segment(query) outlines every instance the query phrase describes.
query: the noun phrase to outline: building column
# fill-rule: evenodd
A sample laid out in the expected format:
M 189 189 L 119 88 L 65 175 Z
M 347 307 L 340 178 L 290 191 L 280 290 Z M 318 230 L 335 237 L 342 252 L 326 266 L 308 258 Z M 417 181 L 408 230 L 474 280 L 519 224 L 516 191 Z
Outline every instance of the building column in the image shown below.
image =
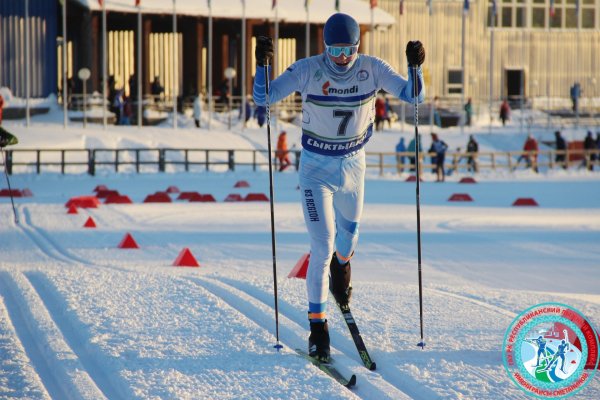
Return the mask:
M 150 63 L 149 53 L 150 45 L 150 35 L 152 31 L 152 21 L 150 16 L 144 16 L 142 24 L 142 61 L 142 97 L 146 94 L 150 94 L 150 87 L 151 81 L 154 77 L 149 77 L 150 71 L 149 67 Z

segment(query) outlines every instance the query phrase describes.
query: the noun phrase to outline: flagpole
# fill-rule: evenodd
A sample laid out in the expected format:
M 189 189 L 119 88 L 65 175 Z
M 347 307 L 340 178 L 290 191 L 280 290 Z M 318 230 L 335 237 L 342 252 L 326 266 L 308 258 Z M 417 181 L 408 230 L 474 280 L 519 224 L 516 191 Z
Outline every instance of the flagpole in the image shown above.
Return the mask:
M 493 2 L 492 11 L 490 14 L 490 18 L 489 22 L 490 28 L 490 54 L 489 77 L 490 84 L 489 103 L 489 133 L 492 134 L 493 108 L 493 100 L 494 78 L 494 37 L 495 29 L 496 7 L 496 0 L 492 0 Z
M 278 5 L 276 9 L 275 26 L 275 33 L 274 50 L 275 50 L 272 64 L 273 72 L 273 76 L 277 76 L 277 71 L 279 67 L 278 56 L 279 56 L 278 52 L 279 46 L 279 30 L 278 9 Z M 270 113 L 274 123 L 274 128 L 276 133 L 279 132 L 278 121 L 278 107 L 272 103 L 270 106 L 271 110 Z
M 62 8 L 62 12 L 63 42 L 63 52 L 62 56 L 63 64 L 63 122 L 63 128 L 66 129 L 68 121 L 68 108 L 67 110 L 68 104 L 67 76 L 68 71 L 67 66 L 67 49 L 68 45 L 67 36 L 67 15 L 66 17 L 67 9 L 67 0 L 63 0 Z
M 176 0 L 173 0 L 173 27 L 172 50 L 173 55 L 172 62 L 172 70 L 173 82 L 172 86 L 173 108 L 173 129 L 177 131 L 177 107 L 178 85 L 178 72 L 177 70 L 179 65 L 178 58 L 179 56 L 177 47 L 178 43 L 177 38 L 177 23 L 176 4 Z
M 580 21 L 581 21 L 580 14 L 580 0 L 575 0 L 576 13 L 577 23 L 577 31 L 576 35 L 577 41 L 577 54 L 575 58 L 576 67 L 574 72 L 576 77 L 575 82 L 581 84 L 579 83 L 580 75 L 580 65 L 579 61 L 580 57 L 580 30 L 581 26 Z M 576 130 L 578 130 L 580 125 L 580 111 L 581 103 L 580 99 L 581 95 L 581 90 L 579 91 L 577 100 L 576 115 Z M 577 87 L 581 89 L 581 85 Z
M 29 127 L 30 125 L 30 88 L 31 84 L 30 79 L 31 79 L 30 66 L 30 37 L 29 4 L 29 0 L 25 0 L 25 61 L 26 89 L 25 87 L 26 95 L 26 126 Z
M 306 58 L 310 57 L 310 23 L 309 6 L 310 0 L 305 0 L 306 19 L 305 36 L 305 42 Z
M 103 44 L 102 55 L 102 64 L 103 86 L 102 90 L 103 98 L 103 129 L 107 130 L 107 114 L 106 110 L 107 106 L 107 65 L 107 27 L 106 6 L 104 1 L 102 1 L 102 40 Z
M 520 133 L 523 134 L 524 132 L 524 108 L 525 86 L 524 78 L 525 70 L 525 57 L 526 59 L 525 50 L 526 52 L 525 44 L 526 26 L 525 17 L 525 13 L 522 13 L 521 16 L 522 31 L 521 36 L 522 52 L 521 50 L 522 64 L 522 70 L 520 76 L 520 111 L 521 115 L 520 122 Z
M 246 123 L 246 67 L 247 63 L 246 56 L 247 58 L 246 27 L 246 4 L 245 0 L 242 0 L 242 44 L 241 81 L 241 108 L 242 124 L 241 128 L 243 131 Z
M 213 106 L 213 88 L 212 77 L 213 69 L 212 64 L 213 42 L 212 35 L 213 37 L 213 24 L 212 9 L 211 0 L 208 0 L 209 13 L 208 28 L 208 55 L 207 59 L 208 69 L 208 108 L 208 120 L 207 127 L 210 131 L 211 126 Z
M 462 15 L 461 38 L 461 61 L 462 79 L 461 102 L 460 107 L 463 108 L 465 103 L 465 89 L 466 87 L 465 82 L 466 78 L 465 69 L 465 41 L 466 19 L 466 15 L 468 10 L 465 6 L 468 4 L 468 0 L 464 0 L 463 10 Z M 461 134 L 464 134 L 464 127 L 466 120 L 466 114 L 465 119 L 461 126 Z
M 374 6 L 371 6 L 370 11 L 370 23 L 371 28 L 369 44 L 369 53 L 373 56 L 375 56 L 374 41 Z
M 138 61 L 137 66 L 137 96 L 138 100 L 137 121 L 138 128 L 142 127 L 143 110 L 142 103 L 143 105 L 142 92 L 142 34 L 143 36 L 142 27 L 142 19 L 141 2 L 138 1 L 138 17 L 138 40 L 137 47 L 138 45 L 137 54 Z
M 432 18 L 432 14 L 433 0 L 429 0 L 429 36 L 432 44 L 432 48 L 436 48 L 433 44 L 435 37 L 433 33 L 434 25 L 431 20 Z M 433 131 L 434 119 L 435 108 L 436 104 L 432 100 L 430 110 L 430 133 L 434 132 Z M 430 95 L 433 100 L 435 98 L 434 93 L 433 77 L 434 73 L 430 73 Z M 431 59 L 432 55 L 431 49 L 429 56 Z

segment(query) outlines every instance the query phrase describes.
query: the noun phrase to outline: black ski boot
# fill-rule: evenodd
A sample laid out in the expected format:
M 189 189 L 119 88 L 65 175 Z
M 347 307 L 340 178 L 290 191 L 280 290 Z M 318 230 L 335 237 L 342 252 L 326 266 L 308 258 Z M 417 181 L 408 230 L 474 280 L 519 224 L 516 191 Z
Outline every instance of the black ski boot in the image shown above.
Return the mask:
M 344 265 L 340 265 L 339 260 L 334 252 L 330 265 L 330 276 L 329 285 L 330 291 L 333 295 L 337 303 L 338 303 L 342 306 L 347 306 L 350 302 L 352 290 L 351 283 L 351 269 L 350 262 Z
M 323 363 L 328 363 L 330 360 L 330 341 L 327 321 L 323 322 L 310 322 L 310 326 L 311 332 L 309 337 L 308 350 L 309 355 L 314 358 Z

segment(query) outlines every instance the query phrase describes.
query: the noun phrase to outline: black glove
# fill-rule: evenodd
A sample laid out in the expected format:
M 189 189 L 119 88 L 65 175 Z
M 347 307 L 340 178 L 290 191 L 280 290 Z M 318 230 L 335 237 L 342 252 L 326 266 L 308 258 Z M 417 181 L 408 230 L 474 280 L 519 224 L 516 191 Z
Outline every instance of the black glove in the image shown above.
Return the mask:
M 406 54 L 408 62 L 410 66 L 418 66 L 422 65 L 425 59 L 425 51 L 423 46 L 420 41 L 408 41 L 406 48 Z
M 262 67 L 273 58 L 274 54 L 274 47 L 272 38 L 264 36 L 257 36 L 257 42 L 255 50 L 255 56 L 258 66 Z

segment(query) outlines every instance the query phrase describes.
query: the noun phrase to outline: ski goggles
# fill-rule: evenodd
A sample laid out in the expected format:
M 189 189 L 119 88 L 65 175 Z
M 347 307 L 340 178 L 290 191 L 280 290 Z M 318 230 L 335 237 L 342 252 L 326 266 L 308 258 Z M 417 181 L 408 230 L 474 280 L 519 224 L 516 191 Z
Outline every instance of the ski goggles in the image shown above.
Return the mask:
M 347 57 L 351 57 L 353 55 L 357 53 L 359 45 L 357 44 L 358 45 L 344 46 L 326 46 L 326 49 L 329 55 L 333 57 L 340 57 L 342 53 L 343 54 Z

